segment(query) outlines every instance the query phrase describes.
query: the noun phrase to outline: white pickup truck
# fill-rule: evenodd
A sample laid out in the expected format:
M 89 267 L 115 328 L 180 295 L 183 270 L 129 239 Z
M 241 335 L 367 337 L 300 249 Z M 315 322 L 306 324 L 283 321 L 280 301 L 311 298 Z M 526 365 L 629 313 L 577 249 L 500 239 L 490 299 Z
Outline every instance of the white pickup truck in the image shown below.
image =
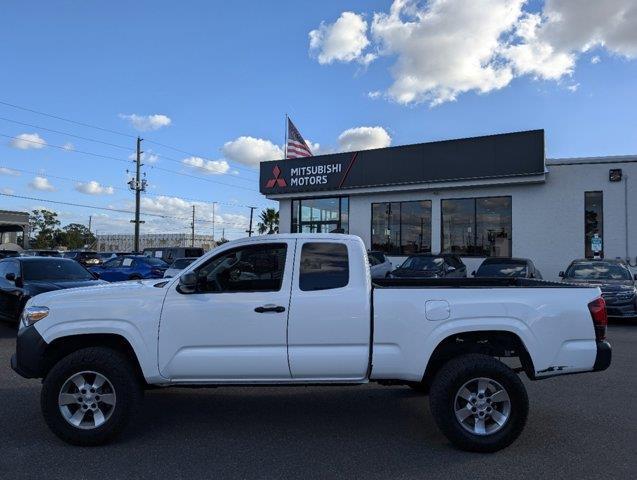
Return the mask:
M 340 234 L 258 236 L 226 243 L 191 264 L 179 278 L 128 282 L 45 293 L 32 298 L 25 307 L 18 334 L 16 352 L 11 361 L 13 369 L 26 378 L 43 378 L 41 404 L 45 420 L 54 433 L 71 444 L 90 445 L 105 443 L 121 431 L 149 386 L 258 385 L 287 384 L 353 385 L 374 382 L 390 385 L 407 385 L 429 394 L 431 410 L 437 424 L 450 441 L 461 449 L 486 452 L 507 447 L 521 432 L 527 419 L 528 403 L 526 390 L 517 373 L 524 371 L 530 379 L 607 369 L 611 361 L 611 346 L 605 341 L 606 311 L 599 289 L 523 279 L 387 279 L 371 282 L 365 246 L 358 237 Z

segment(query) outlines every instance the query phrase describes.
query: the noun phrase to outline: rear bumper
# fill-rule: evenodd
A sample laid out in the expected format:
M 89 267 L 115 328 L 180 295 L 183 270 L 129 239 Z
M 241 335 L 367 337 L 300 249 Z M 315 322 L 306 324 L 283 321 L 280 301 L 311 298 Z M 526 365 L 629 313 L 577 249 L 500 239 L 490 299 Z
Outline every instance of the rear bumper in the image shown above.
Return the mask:
M 20 375 L 25 378 L 42 378 L 44 375 L 45 356 L 44 356 L 47 344 L 33 325 L 21 329 L 18 333 L 16 343 L 16 353 L 11 356 L 11 368 Z
M 597 352 L 595 362 L 593 367 L 593 371 L 601 371 L 606 370 L 610 366 L 612 359 L 612 348 L 610 344 L 606 341 L 597 341 Z

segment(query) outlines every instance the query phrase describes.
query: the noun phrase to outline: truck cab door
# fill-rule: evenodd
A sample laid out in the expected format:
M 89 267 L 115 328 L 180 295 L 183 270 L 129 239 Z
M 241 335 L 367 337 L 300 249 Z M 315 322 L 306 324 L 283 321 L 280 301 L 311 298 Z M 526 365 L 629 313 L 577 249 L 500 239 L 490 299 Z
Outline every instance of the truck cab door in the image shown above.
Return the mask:
M 368 267 L 363 260 L 365 256 L 361 245 L 352 240 L 312 240 L 298 239 L 295 263 L 295 278 L 293 283 L 288 331 L 288 346 L 290 369 L 293 379 L 312 381 L 362 381 L 366 378 L 369 364 L 371 323 L 371 284 Z
M 291 378 L 287 355 L 287 323 L 293 260 L 295 252 L 295 240 L 272 242 L 252 242 L 243 246 L 227 247 L 194 268 L 188 268 L 186 272 L 196 274 L 197 286 L 191 292 L 180 289 L 178 280 L 171 285 L 164 302 L 159 331 L 159 367 L 162 375 L 176 382 L 263 382 L 287 380 Z

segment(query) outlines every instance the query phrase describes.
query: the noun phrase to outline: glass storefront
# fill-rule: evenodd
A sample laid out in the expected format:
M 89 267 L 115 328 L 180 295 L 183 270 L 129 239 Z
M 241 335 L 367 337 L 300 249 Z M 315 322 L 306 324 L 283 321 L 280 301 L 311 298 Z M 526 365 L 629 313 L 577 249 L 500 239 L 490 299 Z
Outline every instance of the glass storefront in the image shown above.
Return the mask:
M 441 226 L 442 248 L 442 253 L 454 253 L 471 256 L 493 256 L 510 257 L 512 253 L 512 206 L 511 197 L 491 197 L 460 199 L 447 199 L 441 200 L 441 206 L 442 222 Z
M 409 255 L 415 253 L 426 253 L 431 252 L 431 200 L 395 202 L 372 203 L 371 249 L 395 255 Z
M 348 197 L 331 197 L 329 198 L 315 198 L 295 200 L 292 201 L 292 213 L 291 232 L 296 233 L 328 233 L 332 232 L 349 233 L 349 201 Z

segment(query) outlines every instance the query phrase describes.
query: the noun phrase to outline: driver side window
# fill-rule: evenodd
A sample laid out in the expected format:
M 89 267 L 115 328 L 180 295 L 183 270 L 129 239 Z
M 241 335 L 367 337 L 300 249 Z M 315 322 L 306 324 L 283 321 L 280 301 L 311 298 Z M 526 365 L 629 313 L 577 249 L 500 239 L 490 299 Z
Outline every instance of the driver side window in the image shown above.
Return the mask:
M 237 292 L 280 291 L 281 287 L 286 259 L 287 244 L 265 244 L 263 245 L 253 245 L 233 249 L 216 256 L 199 268 L 196 272 L 198 279 L 198 291 L 210 293 Z

